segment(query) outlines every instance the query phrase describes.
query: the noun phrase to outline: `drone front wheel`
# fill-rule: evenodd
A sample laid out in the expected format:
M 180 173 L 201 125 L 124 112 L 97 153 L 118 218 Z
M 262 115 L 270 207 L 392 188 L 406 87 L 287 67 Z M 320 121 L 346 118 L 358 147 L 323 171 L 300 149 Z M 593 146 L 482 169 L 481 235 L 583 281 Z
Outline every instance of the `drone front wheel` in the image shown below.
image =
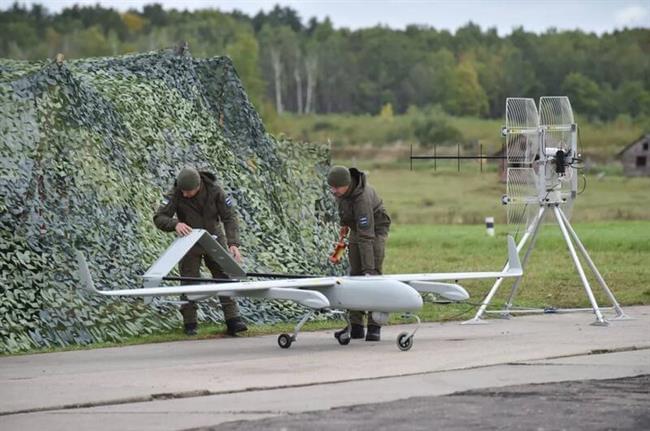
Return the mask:
M 413 335 L 409 336 L 408 332 L 403 332 L 398 335 L 397 340 L 397 344 L 398 348 L 402 351 L 406 351 L 410 350 L 413 344 Z
M 279 335 L 278 340 L 278 344 L 281 348 L 286 349 L 288 349 L 291 345 L 294 340 L 293 337 L 286 333 L 284 334 Z

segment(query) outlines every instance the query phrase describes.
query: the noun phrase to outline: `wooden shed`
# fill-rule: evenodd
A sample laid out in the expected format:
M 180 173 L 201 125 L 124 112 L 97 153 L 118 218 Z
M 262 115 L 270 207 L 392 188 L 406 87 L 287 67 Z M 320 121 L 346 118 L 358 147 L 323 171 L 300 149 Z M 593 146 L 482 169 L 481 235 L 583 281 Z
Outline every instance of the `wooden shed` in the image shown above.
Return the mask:
M 650 176 L 650 134 L 646 134 L 627 146 L 616 155 L 622 162 L 624 175 L 629 176 Z

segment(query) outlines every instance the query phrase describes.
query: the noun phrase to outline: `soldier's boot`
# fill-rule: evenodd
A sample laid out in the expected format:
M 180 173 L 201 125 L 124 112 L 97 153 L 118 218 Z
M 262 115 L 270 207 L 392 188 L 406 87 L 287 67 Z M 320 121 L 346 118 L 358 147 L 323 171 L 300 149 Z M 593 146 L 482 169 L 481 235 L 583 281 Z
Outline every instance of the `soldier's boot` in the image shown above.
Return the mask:
M 184 326 L 184 332 L 186 335 L 193 336 L 197 335 L 197 323 L 195 322 L 193 323 L 185 323 Z
M 245 331 L 248 329 L 244 322 L 242 321 L 240 317 L 231 318 L 226 320 L 227 333 L 232 336 L 236 336 L 237 333 Z
M 380 341 L 380 331 L 381 327 L 380 326 L 372 325 L 368 325 L 367 330 L 367 332 L 365 340 L 368 341 Z
M 351 323 L 351 338 L 354 339 L 360 339 L 364 338 L 365 332 L 364 334 L 364 329 L 363 325 Z M 335 338 L 339 338 L 342 334 L 347 332 L 348 331 L 348 327 L 346 325 L 346 327 L 340 330 L 335 332 Z

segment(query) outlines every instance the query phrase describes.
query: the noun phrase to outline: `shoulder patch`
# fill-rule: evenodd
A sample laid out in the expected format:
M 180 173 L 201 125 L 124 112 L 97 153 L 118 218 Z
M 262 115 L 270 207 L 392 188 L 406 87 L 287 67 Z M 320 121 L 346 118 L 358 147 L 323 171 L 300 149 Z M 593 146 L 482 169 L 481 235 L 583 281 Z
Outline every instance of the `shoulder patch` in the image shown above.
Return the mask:
M 168 197 L 164 197 L 161 202 L 161 205 L 165 206 L 169 204 L 170 201 Z
M 363 215 L 358 218 L 358 226 L 363 229 L 368 228 L 369 224 L 369 221 L 367 216 Z
M 229 196 L 227 196 L 225 200 L 225 203 L 227 207 L 232 207 L 233 203 L 233 201 L 231 197 Z

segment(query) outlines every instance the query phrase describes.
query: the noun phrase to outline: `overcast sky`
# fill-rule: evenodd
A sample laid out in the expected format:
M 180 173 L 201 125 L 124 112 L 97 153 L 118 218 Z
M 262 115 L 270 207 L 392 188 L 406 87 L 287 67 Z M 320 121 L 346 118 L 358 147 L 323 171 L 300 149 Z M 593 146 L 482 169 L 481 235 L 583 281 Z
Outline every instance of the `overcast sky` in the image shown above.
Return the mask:
M 267 12 L 277 4 L 295 9 L 305 24 L 311 16 L 322 20 L 328 15 L 336 28 L 345 27 L 355 29 L 383 24 L 396 29 L 402 29 L 409 24 L 424 24 L 440 29 L 454 30 L 470 21 L 480 25 L 484 30 L 490 27 L 496 27 L 500 35 L 508 34 L 516 27 L 523 26 L 527 31 L 542 32 L 553 26 L 559 30 L 576 29 L 601 34 L 626 27 L 650 29 L 650 1 L 646 0 L 461 0 L 279 0 L 272 1 L 260 0 L 182 0 L 50 0 L 36 1 L 18 0 L 21 5 L 40 3 L 52 12 L 58 12 L 64 8 L 75 4 L 86 5 L 99 4 L 123 11 L 132 8 L 141 10 L 143 5 L 160 2 L 165 8 L 188 9 L 213 8 L 225 11 L 239 10 L 251 16 L 262 10 Z M 15 0 L 0 0 L 0 9 L 8 9 Z

